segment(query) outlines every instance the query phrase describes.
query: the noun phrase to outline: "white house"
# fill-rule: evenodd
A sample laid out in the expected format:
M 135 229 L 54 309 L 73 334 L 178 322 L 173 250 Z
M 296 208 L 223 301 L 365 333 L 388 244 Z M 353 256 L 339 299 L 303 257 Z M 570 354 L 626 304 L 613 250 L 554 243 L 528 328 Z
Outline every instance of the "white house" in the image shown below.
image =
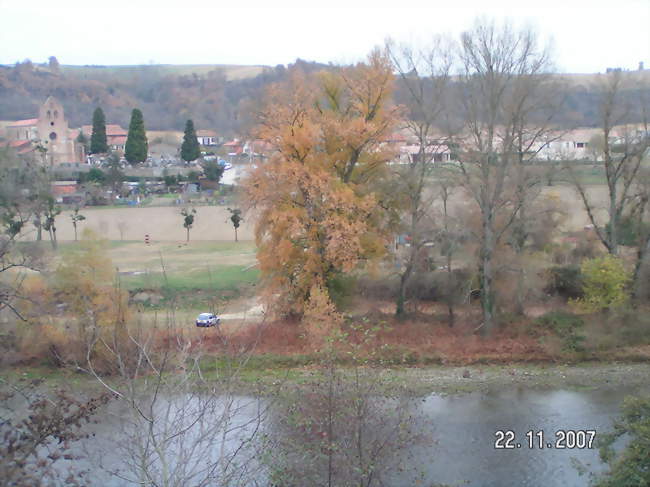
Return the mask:
M 569 131 L 562 133 L 558 132 L 547 135 L 546 141 L 540 141 L 541 147 L 538 151 L 536 159 L 557 161 L 564 160 L 593 160 L 596 156 L 593 145 L 593 139 L 602 133 L 602 129 L 592 128 L 583 128 Z
M 197 139 L 200 145 L 205 146 L 216 146 L 218 143 L 218 138 L 217 133 L 211 130 L 199 130 L 195 133 L 197 134 Z

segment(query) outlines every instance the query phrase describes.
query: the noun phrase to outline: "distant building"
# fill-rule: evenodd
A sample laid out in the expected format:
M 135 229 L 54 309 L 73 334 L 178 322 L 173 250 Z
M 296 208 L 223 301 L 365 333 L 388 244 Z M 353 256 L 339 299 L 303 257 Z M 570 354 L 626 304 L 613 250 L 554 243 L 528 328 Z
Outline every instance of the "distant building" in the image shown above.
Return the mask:
M 70 162 L 83 162 L 85 158 L 83 146 L 75 141 L 76 131 L 70 130 L 65 119 L 63 105 L 55 98 L 50 96 L 39 109 L 39 118 L 20 120 L 7 125 L 6 132 L 10 146 L 15 148 L 20 155 L 35 151 L 39 146 L 44 149 L 43 153 L 45 161 L 51 165 Z
M 231 141 L 227 142 L 222 145 L 228 152 L 228 156 L 238 156 L 243 153 L 244 145 L 239 139 L 234 139 Z
M 532 149 L 536 149 L 536 159 L 541 160 L 561 161 L 576 160 L 598 160 L 598 147 L 593 147 L 593 143 L 602 132 L 602 129 L 594 128 L 584 128 L 563 132 L 556 132 L 547 134 L 546 140 L 539 140 Z
M 198 142 L 200 145 L 208 147 L 211 146 L 216 146 L 218 143 L 218 137 L 216 132 L 211 130 L 198 130 L 196 133 Z
M 110 149 L 114 151 L 119 151 L 123 152 L 125 150 L 125 146 L 128 134 L 128 131 L 124 129 L 119 125 L 115 124 L 107 124 L 106 129 L 107 143 Z M 92 125 L 85 125 L 81 127 L 81 131 L 88 140 L 90 140 L 92 133 Z

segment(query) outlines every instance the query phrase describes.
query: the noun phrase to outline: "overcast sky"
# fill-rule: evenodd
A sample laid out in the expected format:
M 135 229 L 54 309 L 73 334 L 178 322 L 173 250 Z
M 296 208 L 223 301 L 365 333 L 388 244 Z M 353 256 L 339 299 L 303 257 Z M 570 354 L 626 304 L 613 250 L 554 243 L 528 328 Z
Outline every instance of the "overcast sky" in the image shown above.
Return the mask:
M 0 0 L 0 64 L 11 64 L 28 58 L 35 62 L 44 62 L 52 54 L 63 64 L 288 64 L 298 58 L 323 62 L 352 62 L 363 58 L 373 46 L 381 44 L 389 36 L 398 41 L 422 44 L 435 33 L 448 33 L 455 36 L 470 27 L 477 16 L 509 20 L 517 26 L 529 25 L 535 28 L 542 38 L 553 43 L 555 64 L 560 72 L 602 72 L 607 67 L 637 68 L 640 60 L 650 69 L 650 0 L 536 0 L 389 1 L 343 1 L 337 0 L 314 2 L 319 7 L 307 7 L 308 1 L 265 1 L 247 2 L 232 0 L 224 5 L 247 5 L 247 7 L 224 7 L 220 1 L 176 0 L 113 0 L 94 4 L 97 0 Z

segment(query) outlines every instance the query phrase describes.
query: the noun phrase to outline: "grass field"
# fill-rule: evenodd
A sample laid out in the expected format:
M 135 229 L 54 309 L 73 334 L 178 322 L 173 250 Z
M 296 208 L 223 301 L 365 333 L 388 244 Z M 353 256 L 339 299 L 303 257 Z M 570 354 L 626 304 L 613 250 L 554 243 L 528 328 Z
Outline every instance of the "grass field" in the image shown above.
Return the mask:
M 257 280 L 259 273 L 257 269 L 246 266 L 206 266 L 206 270 L 190 271 L 186 272 L 178 271 L 172 273 L 152 272 L 148 271 L 138 275 L 123 275 L 121 279 L 127 289 L 163 289 L 175 291 L 192 291 L 197 289 L 208 290 L 236 290 L 239 286 L 253 283 Z
M 201 309 L 228 301 L 237 301 L 250 297 L 250 289 L 259 279 L 259 271 L 256 265 L 255 245 L 251 242 L 191 242 L 187 244 L 155 243 L 148 245 L 138 241 L 109 241 L 107 247 L 107 252 L 118 272 L 121 284 L 124 288 L 134 293 L 142 291 L 159 295 L 163 300 L 159 305 L 164 306 L 172 301 L 178 306 L 187 310 Z M 58 257 L 75 253 L 80 244 L 73 242 L 63 242 L 50 260 L 54 267 Z

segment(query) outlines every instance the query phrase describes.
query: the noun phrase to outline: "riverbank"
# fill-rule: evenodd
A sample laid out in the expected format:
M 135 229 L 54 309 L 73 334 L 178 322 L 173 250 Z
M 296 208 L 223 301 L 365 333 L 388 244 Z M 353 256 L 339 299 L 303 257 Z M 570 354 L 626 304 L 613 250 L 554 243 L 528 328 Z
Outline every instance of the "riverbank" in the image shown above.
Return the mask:
M 591 363 L 575 365 L 533 364 L 450 366 L 432 366 L 415 368 L 401 367 L 382 368 L 376 367 L 362 369 L 366 372 L 373 374 L 378 385 L 377 389 L 390 394 L 397 392 L 410 395 L 425 395 L 434 394 L 447 395 L 477 392 L 491 392 L 515 388 L 538 389 L 593 390 L 617 387 L 650 391 L 650 363 L 612 363 Z M 297 388 L 323 380 L 323 370 L 315 366 L 302 367 L 244 368 L 229 383 L 229 390 L 244 394 L 266 394 L 283 387 Z M 10 383 L 33 383 L 50 388 L 62 388 L 74 391 L 90 391 L 101 386 L 96 379 L 88 375 L 65 368 L 35 367 L 13 367 L 0 369 L 0 380 Z M 202 373 L 206 380 L 212 382 L 223 376 L 219 370 L 208 368 Z M 338 371 L 344 376 L 352 373 L 353 369 L 342 366 Z

